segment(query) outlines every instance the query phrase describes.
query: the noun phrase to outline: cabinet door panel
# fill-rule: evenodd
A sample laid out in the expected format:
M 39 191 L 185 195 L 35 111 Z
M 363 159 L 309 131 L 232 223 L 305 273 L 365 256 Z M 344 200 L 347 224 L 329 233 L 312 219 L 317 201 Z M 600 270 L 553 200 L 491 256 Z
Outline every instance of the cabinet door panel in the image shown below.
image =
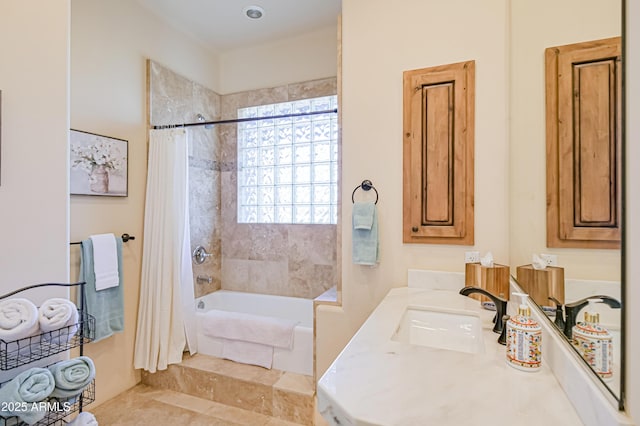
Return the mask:
M 620 63 L 620 38 L 614 38 L 551 48 L 546 50 L 547 130 L 547 187 L 548 199 L 547 222 L 547 240 L 550 247 L 618 248 L 620 239 L 620 97 L 621 92 Z
M 460 63 L 404 72 L 404 187 L 403 240 L 408 243 L 424 243 L 473 245 L 474 238 L 473 225 L 473 190 L 474 66 L 474 61 Z

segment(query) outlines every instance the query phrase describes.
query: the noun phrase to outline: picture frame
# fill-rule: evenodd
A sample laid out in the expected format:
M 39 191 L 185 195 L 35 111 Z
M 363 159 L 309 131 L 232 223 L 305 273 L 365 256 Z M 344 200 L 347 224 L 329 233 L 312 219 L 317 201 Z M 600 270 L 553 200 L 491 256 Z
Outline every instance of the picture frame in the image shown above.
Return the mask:
M 0 187 L 1 185 L 1 164 L 2 154 L 2 150 L 1 146 L 2 146 L 1 142 L 2 138 L 2 92 L 0 89 Z
M 121 139 L 79 130 L 70 129 L 70 195 L 85 195 L 123 197 L 128 197 L 128 141 Z

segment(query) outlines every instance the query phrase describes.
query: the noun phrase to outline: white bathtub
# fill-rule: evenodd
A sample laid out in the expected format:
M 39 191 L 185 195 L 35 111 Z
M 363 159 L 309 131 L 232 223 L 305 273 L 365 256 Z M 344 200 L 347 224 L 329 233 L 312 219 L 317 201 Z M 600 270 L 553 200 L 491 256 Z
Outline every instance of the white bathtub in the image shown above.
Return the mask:
M 204 312 L 213 309 L 252 314 L 296 321 L 298 325 L 294 328 L 294 341 L 292 350 L 274 347 L 274 351 L 272 368 L 311 376 L 313 367 L 313 300 L 309 299 L 238 292 L 223 290 L 218 291 L 196 299 L 198 352 L 202 354 L 221 357 L 223 344 L 222 339 L 205 335 L 202 331 L 202 321 L 206 319 Z

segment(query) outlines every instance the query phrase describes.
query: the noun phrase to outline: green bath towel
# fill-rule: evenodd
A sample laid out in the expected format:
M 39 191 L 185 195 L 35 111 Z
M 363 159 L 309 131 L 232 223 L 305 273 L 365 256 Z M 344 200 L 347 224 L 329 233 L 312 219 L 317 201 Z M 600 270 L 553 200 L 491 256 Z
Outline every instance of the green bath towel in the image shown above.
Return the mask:
M 39 407 L 37 403 L 46 399 L 55 388 L 55 383 L 54 378 L 50 371 L 44 368 L 35 367 L 28 370 L 24 371 L 5 384 L 0 390 L 0 401 L 4 404 L 0 408 L 0 417 L 6 417 L 17 416 L 24 422 L 30 425 L 34 424 L 43 419 L 47 411 Z M 7 422 L 6 424 L 15 424 Z M 0 423 L 4 425 L 4 421 Z
M 113 334 L 124 330 L 124 307 L 123 284 L 122 257 L 122 239 L 116 236 L 118 264 L 118 269 L 120 282 L 118 286 L 96 291 L 95 284 L 95 278 L 93 262 L 93 246 L 90 238 L 82 241 L 82 251 L 79 280 L 86 282 L 85 286 L 86 304 L 85 308 L 87 313 L 91 315 L 95 318 L 95 335 L 94 342 L 101 340 Z
M 95 367 L 91 358 L 84 356 L 81 356 L 67 360 L 64 360 L 48 367 L 53 376 L 55 383 L 55 387 L 51 394 L 52 397 L 61 398 L 70 398 L 78 395 L 88 386 L 95 376 Z

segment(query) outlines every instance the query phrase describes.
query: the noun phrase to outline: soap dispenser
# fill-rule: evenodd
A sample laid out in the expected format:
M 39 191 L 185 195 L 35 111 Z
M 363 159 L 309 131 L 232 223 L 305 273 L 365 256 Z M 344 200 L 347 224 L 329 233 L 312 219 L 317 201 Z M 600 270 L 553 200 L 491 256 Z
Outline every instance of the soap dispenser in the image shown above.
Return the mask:
M 573 329 L 573 339 L 578 351 L 599 376 L 605 379 L 611 378 L 613 374 L 612 369 L 612 362 L 613 358 L 612 353 L 613 348 L 612 341 L 612 336 L 610 332 L 599 324 L 599 315 L 594 305 L 603 300 L 594 298 L 588 300 L 588 306 L 584 316 L 584 322 L 577 322 Z
M 514 368 L 526 371 L 539 371 L 541 366 L 542 354 L 541 350 L 542 338 L 542 330 L 540 325 L 531 317 L 530 309 L 527 303 L 527 299 L 528 295 L 523 293 L 511 293 L 521 298 L 521 302 L 518 308 L 518 314 L 510 317 L 506 324 L 507 329 L 506 356 L 507 363 Z

